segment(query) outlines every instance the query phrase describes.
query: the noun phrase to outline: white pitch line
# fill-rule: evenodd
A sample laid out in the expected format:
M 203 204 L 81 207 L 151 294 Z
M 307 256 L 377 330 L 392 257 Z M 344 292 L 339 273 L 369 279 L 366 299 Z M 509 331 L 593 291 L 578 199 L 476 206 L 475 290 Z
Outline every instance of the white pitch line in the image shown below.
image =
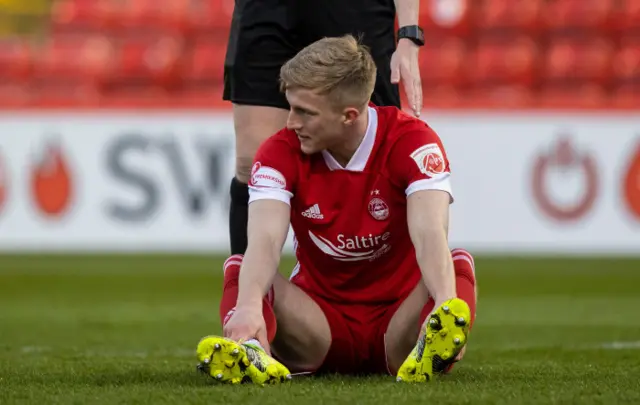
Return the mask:
M 634 341 L 624 342 L 616 341 L 604 343 L 600 345 L 600 349 L 617 350 L 640 349 L 640 340 L 638 341 Z

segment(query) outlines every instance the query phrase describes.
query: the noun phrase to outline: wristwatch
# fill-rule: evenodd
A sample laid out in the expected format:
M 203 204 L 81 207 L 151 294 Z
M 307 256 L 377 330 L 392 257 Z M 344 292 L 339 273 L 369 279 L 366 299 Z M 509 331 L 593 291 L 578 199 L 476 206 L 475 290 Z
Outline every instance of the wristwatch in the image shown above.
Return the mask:
M 425 43 L 424 38 L 424 31 L 417 25 L 409 25 L 411 26 L 406 26 L 399 28 L 397 35 L 398 41 L 403 38 L 409 39 L 417 45 L 422 47 Z

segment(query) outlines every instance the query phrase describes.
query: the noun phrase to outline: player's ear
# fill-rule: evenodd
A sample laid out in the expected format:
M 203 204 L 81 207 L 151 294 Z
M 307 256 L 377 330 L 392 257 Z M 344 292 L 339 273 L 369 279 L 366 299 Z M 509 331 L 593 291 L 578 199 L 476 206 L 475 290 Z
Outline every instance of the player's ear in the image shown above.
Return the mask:
M 357 108 L 349 107 L 348 107 L 343 110 L 344 122 L 345 125 L 351 125 L 356 121 L 360 114 L 360 113 Z

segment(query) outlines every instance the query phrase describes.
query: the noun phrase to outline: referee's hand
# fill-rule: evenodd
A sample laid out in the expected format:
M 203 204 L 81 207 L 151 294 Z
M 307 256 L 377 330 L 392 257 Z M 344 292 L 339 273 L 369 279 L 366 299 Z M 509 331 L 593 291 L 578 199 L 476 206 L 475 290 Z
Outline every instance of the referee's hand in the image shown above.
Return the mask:
M 419 117 L 422 109 L 423 103 L 421 80 L 419 67 L 418 54 L 419 47 L 408 39 L 400 39 L 398 46 L 391 59 L 391 83 L 398 84 L 401 80 L 411 108 L 415 116 Z

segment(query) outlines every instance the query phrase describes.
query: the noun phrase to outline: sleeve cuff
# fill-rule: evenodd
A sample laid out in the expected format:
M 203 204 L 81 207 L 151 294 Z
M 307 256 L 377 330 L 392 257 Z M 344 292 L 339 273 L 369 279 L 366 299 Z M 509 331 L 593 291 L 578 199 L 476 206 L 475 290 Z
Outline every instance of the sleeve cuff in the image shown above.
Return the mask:
M 290 205 L 290 201 L 293 196 L 292 192 L 282 189 L 266 189 L 253 187 L 249 186 L 249 203 L 259 200 L 263 200 L 267 199 L 280 201 Z
M 450 173 L 444 173 L 429 179 L 423 179 L 417 180 L 409 184 L 405 191 L 407 197 L 412 194 L 418 191 L 427 190 L 439 190 L 444 191 L 448 193 L 450 197 L 450 203 L 453 203 L 454 201 L 450 179 Z

